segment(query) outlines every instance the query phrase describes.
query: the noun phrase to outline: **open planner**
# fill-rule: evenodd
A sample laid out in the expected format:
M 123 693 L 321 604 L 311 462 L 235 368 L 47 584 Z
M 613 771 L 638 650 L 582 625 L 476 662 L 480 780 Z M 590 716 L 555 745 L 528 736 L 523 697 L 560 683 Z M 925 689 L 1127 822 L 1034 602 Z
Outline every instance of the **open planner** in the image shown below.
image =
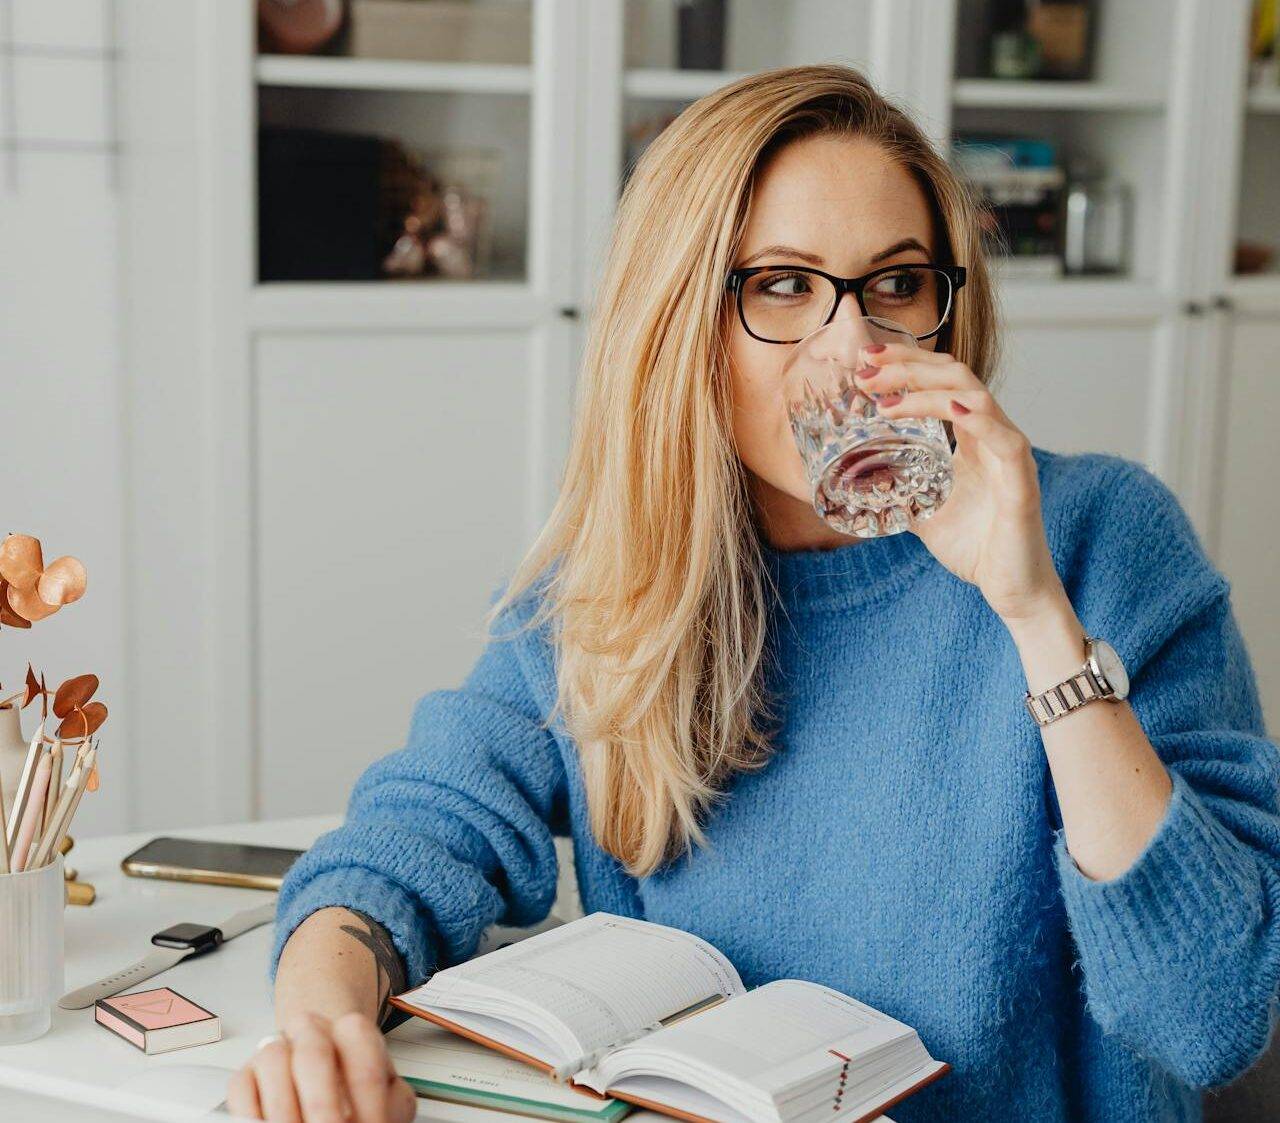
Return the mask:
M 855 1123 L 871 1119 L 950 1070 L 950 1064 L 932 1059 L 913 1028 L 827 986 L 800 980 L 778 980 L 746 991 L 733 965 L 719 950 L 698 936 L 667 926 L 598 912 L 436 973 L 427 983 L 391 1000 L 398 1008 L 534 1066 L 586 1095 L 616 1098 L 697 1123 L 806 1123 L 810 1120 Z

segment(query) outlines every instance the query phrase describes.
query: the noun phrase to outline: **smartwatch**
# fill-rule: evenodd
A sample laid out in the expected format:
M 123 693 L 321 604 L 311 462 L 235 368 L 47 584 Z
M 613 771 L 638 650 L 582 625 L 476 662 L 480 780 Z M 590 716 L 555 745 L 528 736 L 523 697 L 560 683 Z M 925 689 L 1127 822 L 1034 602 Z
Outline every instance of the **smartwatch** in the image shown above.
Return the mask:
M 175 949 L 185 949 L 190 953 L 183 958 L 191 958 L 215 949 L 222 943 L 224 938 L 220 928 L 192 923 L 180 923 L 154 934 L 151 938 L 151 943 L 159 947 Z
M 82 1009 L 91 1006 L 99 999 L 117 994 L 164 971 L 185 959 L 212 951 L 224 942 L 273 920 L 276 913 L 276 899 L 274 894 L 270 901 L 260 906 L 235 913 L 217 926 L 189 923 L 181 923 L 158 932 L 150 938 L 154 948 L 139 960 L 117 972 L 64 995 L 57 1004 L 62 1009 Z

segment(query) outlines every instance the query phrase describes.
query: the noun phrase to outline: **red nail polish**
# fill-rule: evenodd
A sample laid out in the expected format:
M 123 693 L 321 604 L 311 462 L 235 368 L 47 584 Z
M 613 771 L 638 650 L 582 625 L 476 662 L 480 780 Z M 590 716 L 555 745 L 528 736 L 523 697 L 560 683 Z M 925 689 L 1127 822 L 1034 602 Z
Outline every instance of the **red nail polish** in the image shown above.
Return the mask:
M 966 415 L 972 411 L 960 403 L 959 401 L 952 399 L 950 402 L 950 406 L 953 412 L 959 415 Z
M 876 354 L 882 352 L 886 349 L 886 345 L 883 343 L 874 343 L 864 347 L 863 350 L 869 354 Z

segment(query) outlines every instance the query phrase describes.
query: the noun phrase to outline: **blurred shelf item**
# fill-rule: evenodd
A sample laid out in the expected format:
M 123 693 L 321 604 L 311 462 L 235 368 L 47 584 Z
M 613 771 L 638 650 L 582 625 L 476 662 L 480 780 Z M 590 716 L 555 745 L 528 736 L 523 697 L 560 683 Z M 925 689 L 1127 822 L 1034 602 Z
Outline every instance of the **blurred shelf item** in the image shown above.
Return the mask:
M 1158 111 L 1165 107 L 1166 99 L 1162 91 L 1131 89 L 1108 83 L 1091 81 L 1009 80 L 967 78 L 956 80 L 953 89 L 954 104 L 960 107 L 1053 110 L 1110 110 L 1140 112 Z
M 317 56 L 262 55 L 256 60 L 255 73 L 259 85 L 274 86 L 360 90 L 427 91 L 491 94 L 528 94 L 533 86 L 530 66 L 457 62 L 427 62 Z

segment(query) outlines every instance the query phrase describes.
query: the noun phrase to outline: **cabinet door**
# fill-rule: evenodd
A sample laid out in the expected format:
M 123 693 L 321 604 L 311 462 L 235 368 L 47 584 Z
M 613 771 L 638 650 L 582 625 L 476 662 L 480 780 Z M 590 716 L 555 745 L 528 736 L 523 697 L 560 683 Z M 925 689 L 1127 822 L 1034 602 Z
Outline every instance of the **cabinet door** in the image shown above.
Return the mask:
M 428 690 L 458 686 L 481 651 L 488 598 L 509 573 L 543 512 L 550 445 L 540 378 L 539 330 L 497 328 L 484 331 L 358 334 L 274 334 L 258 339 L 253 358 L 254 596 L 257 812 L 266 818 L 332 811 L 343 806 L 354 780 L 367 763 L 404 744 L 414 702 Z
M 1280 730 L 1280 579 L 1280 527 L 1276 517 L 1280 507 L 1275 498 L 1277 423 L 1280 411 L 1280 322 L 1274 317 L 1239 317 L 1229 327 L 1227 398 L 1222 433 L 1220 477 L 1217 484 L 1218 564 L 1232 584 L 1233 603 L 1258 679 L 1268 729 L 1273 736 Z
M 1108 452 L 1134 459 L 1160 472 L 1162 466 L 1162 436 L 1166 428 L 1159 382 L 1159 327 L 1154 323 L 1049 323 L 1009 323 L 1003 337 L 1001 370 L 991 389 L 1003 408 L 1035 445 L 1059 452 Z

